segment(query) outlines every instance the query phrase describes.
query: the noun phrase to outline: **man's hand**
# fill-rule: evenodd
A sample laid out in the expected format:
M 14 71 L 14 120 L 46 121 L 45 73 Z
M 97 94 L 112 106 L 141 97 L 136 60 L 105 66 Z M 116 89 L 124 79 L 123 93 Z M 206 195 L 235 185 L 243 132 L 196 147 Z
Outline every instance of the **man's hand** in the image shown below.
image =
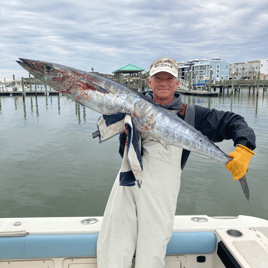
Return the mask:
M 229 156 L 233 158 L 233 159 L 226 164 L 226 168 L 231 172 L 232 172 L 233 178 L 235 180 L 237 180 L 241 178 L 246 174 L 250 159 L 255 153 L 248 148 L 242 145 L 237 145 L 236 147 L 236 151 L 230 153 Z

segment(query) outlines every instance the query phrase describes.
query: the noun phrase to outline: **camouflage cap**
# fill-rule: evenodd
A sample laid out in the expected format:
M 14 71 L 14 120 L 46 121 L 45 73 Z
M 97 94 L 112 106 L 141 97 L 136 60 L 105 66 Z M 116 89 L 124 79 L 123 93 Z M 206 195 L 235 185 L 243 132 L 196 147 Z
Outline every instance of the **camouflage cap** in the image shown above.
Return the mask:
M 178 77 L 178 65 L 176 61 L 174 59 L 166 57 L 163 57 L 156 60 L 151 64 L 150 69 L 150 77 L 157 73 L 162 72 L 167 72 L 174 76 L 174 77 Z

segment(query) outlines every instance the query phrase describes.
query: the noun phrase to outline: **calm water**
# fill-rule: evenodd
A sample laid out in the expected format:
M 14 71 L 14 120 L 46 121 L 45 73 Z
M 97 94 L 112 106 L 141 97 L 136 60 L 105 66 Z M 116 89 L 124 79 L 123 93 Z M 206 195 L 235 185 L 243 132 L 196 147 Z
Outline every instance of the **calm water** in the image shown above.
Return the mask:
M 69 216 L 102 216 L 113 183 L 121 163 L 121 159 L 118 153 L 118 136 L 99 145 L 98 139 L 92 139 L 92 134 L 96 129 L 96 123 L 100 115 L 88 109 L 80 106 L 63 96 L 40 96 L 36 97 L 25 97 L 25 105 L 20 97 L 0 97 L 0 161 L 1 165 L 0 182 L 0 217 L 46 217 Z M 182 174 L 182 181 L 176 214 L 180 215 L 193 214 L 214 216 L 223 215 L 249 215 L 268 219 L 268 94 L 261 91 L 259 97 L 255 97 L 247 91 L 243 91 L 234 97 L 228 96 L 213 98 L 183 96 L 184 102 L 222 110 L 228 110 L 241 114 L 255 131 L 257 138 L 256 154 L 251 160 L 247 177 L 251 194 L 249 203 L 245 198 L 239 183 L 233 180 L 231 175 L 223 165 L 192 153 Z M 227 153 L 234 150 L 232 141 L 225 141 L 217 145 Z

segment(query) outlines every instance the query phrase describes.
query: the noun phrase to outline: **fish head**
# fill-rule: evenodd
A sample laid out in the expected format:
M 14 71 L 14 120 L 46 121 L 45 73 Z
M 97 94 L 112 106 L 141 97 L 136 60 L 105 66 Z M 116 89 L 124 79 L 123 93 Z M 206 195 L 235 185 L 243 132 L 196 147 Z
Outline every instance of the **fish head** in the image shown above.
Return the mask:
M 50 86 L 51 87 L 56 90 L 64 93 L 69 91 L 74 83 L 75 79 L 75 69 L 61 65 L 43 61 L 39 61 L 20 58 L 20 59 L 21 60 L 16 62 L 20 65 L 30 73 L 36 78 L 40 80 L 45 84 Z

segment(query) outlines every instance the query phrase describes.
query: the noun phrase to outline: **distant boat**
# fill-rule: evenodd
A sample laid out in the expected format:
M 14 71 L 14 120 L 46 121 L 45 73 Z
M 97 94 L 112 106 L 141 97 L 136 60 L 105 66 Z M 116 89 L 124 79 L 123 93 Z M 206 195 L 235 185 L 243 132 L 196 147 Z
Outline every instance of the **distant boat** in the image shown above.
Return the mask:
M 12 91 L 22 91 L 22 87 L 19 85 L 15 85 L 14 87 L 13 85 Z
M 0 91 L 5 91 L 6 90 L 6 86 L 3 84 L 1 84 L 0 87 Z

